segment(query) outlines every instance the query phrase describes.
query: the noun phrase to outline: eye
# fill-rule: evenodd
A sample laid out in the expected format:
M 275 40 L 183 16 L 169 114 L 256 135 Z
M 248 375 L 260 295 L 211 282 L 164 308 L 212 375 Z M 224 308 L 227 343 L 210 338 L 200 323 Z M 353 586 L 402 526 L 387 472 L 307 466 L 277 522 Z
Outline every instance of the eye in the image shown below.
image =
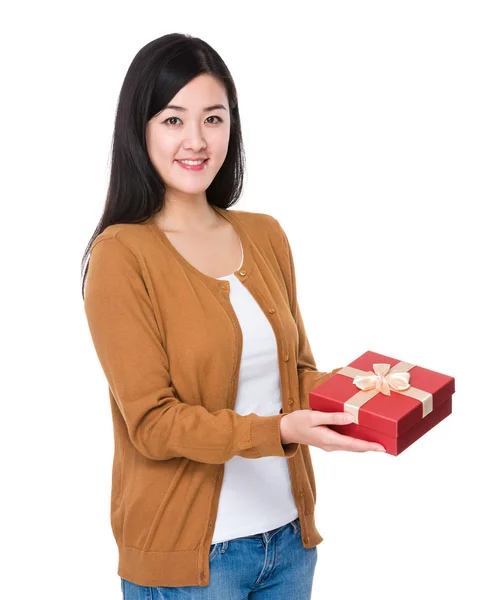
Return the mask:
M 175 120 L 181 120 L 177 117 L 173 117 L 166 118 L 166 120 L 162 122 L 165 123 L 170 127 L 176 127 L 180 124 L 174 123 L 170 123 L 170 121 Z M 216 124 L 224 121 L 218 116 L 214 115 L 207 117 L 207 119 L 218 119 L 217 123 L 209 123 L 212 124 Z
M 177 124 L 171 123 L 168 122 L 177 119 L 181 120 L 177 117 L 171 117 L 162 122 L 164 123 L 168 123 L 166 124 L 170 126 L 174 126 Z

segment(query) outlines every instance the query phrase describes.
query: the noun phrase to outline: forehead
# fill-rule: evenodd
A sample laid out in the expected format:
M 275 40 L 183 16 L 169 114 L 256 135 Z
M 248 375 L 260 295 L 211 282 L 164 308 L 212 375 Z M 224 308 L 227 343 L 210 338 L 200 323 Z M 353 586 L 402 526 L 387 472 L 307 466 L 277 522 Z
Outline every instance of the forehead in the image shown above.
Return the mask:
M 209 74 L 201 74 L 189 81 L 170 101 L 168 105 L 176 106 L 184 108 L 188 110 L 204 110 L 218 105 L 222 105 L 225 109 L 228 104 L 226 90 L 223 83 L 215 77 Z
M 227 96 L 226 89 L 221 81 L 212 75 L 205 74 L 201 74 L 189 82 L 170 100 L 168 104 L 154 115 L 147 124 L 149 124 L 163 114 L 169 113 L 177 113 L 181 115 L 187 115 L 188 113 L 203 114 L 214 111 L 218 111 L 222 114 L 229 113 L 229 104 Z

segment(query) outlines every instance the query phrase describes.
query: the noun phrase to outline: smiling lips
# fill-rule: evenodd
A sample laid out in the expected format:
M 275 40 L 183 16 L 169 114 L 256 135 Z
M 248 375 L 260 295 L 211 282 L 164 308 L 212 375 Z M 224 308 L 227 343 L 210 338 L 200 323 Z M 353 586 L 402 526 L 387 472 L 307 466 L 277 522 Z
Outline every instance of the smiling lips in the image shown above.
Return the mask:
M 177 159 L 175 160 L 182 161 L 202 161 L 207 160 L 207 157 L 197 157 L 195 158 L 189 158 L 181 159 Z
M 208 159 L 204 159 L 201 163 L 202 158 L 201 160 L 193 161 L 192 160 L 186 161 L 176 160 L 181 167 L 187 170 L 194 171 L 200 171 L 204 169 Z

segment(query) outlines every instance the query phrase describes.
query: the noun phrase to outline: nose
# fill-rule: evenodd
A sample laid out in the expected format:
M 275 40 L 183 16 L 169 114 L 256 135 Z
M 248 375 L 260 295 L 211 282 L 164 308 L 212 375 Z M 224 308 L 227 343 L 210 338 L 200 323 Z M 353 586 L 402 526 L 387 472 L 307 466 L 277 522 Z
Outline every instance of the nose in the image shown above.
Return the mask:
M 184 142 L 183 146 L 185 150 L 191 149 L 196 153 L 202 149 L 206 147 L 206 143 L 198 125 L 194 125 L 188 132 L 187 136 Z

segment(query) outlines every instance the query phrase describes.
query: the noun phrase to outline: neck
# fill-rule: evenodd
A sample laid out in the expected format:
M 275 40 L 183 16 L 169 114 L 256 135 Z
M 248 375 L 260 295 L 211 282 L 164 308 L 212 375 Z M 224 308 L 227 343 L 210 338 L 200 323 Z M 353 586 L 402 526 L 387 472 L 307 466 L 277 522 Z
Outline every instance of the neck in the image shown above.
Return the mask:
M 163 230 L 173 232 L 201 232 L 211 229 L 220 225 L 222 218 L 212 207 L 204 197 L 202 200 L 195 200 L 193 196 L 189 201 L 165 199 L 165 203 L 163 209 L 156 214 L 155 218 L 157 223 Z

